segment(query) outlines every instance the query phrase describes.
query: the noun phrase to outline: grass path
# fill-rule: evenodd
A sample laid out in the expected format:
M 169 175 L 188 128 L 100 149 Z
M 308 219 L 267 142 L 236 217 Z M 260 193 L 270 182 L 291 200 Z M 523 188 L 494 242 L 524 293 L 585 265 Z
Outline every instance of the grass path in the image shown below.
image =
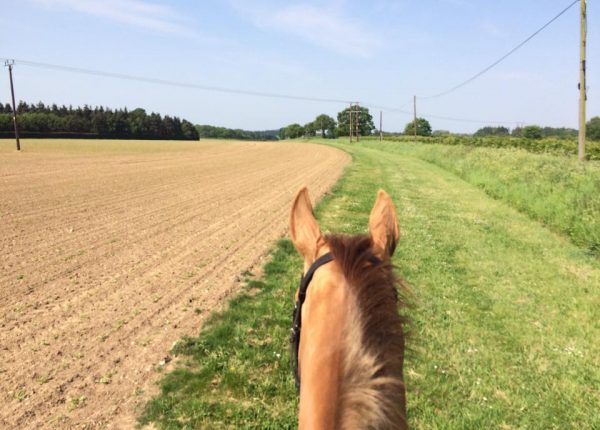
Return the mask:
M 355 161 L 330 196 L 316 210 L 324 229 L 351 233 L 364 232 L 377 188 L 386 188 L 398 206 L 402 236 L 394 260 L 401 274 L 411 284 L 413 306 L 409 313 L 413 323 L 406 367 L 410 426 L 417 429 L 499 428 L 504 429 L 587 429 L 600 428 L 600 263 L 567 239 L 552 232 L 441 168 L 404 154 L 384 152 L 368 147 L 339 145 L 351 151 Z M 288 241 L 280 242 L 262 280 L 250 282 L 242 295 L 233 300 L 228 310 L 216 316 L 198 338 L 183 340 L 177 348 L 182 357 L 178 369 L 164 376 L 161 394 L 148 404 L 140 422 L 154 422 L 160 428 L 294 428 L 296 401 L 287 353 L 287 338 L 293 295 L 302 265 Z
M 404 142 L 380 142 L 371 140 L 367 145 L 387 152 L 400 153 L 427 161 L 455 174 L 471 184 L 485 191 L 491 197 L 503 201 L 533 219 L 539 221 L 553 230 L 570 237 L 576 245 L 586 248 L 590 254 L 600 257 L 600 161 L 589 161 L 581 164 L 575 157 L 553 154 L 532 153 L 523 149 L 509 148 L 502 149 L 455 145 L 424 144 Z

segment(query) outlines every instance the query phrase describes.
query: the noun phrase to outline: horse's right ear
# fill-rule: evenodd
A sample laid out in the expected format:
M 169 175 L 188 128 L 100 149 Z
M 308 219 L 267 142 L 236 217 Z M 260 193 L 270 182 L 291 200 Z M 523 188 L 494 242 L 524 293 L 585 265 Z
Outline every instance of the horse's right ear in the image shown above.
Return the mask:
M 385 191 L 380 189 L 378 192 L 376 201 L 369 217 L 369 232 L 373 245 L 376 256 L 382 259 L 386 259 L 392 256 L 399 239 L 400 234 L 396 210 L 393 202 L 390 197 Z
M 294 199 L 290 215 L 290 230 L 292 242 L 296 248 L 304 258 L 306 263 L 312 264 L 317 257 L 318 248 L 323 241 L 322 235 L 318 224 L 314 216 L 307 188 L 304 186 L 299 189 Z

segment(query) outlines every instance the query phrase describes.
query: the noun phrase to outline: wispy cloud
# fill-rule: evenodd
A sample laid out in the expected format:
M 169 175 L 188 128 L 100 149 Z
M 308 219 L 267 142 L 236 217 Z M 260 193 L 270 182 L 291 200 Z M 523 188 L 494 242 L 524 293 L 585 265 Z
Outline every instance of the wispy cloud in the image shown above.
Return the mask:
M 141 0 L 31 0 L 33 3 L 55 9 L 61 8 L 103 18 L 125 24 L 156 31 L 194 38 L 201 38 L 198 33 L 185 25 L 181 16 L 173 10 L 170 6 Z
M 488 19 L 484 19 L 480 21 L 478 26 L 481 31 L 490 36 L 495 38 L 506 39 L 508 35 L 505 31 L 500 28 L 497 24 Z
M 466 7 L 470 5 L 470 2 L 467 0 L 439 0 L 439 2 L 447 4 L 458 7 Z
M 335 6 L 326 7 L 307 4 L 298 4 L 286 5 L 280 8 L 266 7 L 247 6 L 240 2 L 235 4 L 236 8 L 251 19 L 254 24 L 260 28 L 272 30 L 283 33 L 290 34 L 322 48 L 347 56 L 367 58 L 372 56 L 374 52 L 380 48 L 382 41 L 375 33 L 357 19 L 345 15 Z

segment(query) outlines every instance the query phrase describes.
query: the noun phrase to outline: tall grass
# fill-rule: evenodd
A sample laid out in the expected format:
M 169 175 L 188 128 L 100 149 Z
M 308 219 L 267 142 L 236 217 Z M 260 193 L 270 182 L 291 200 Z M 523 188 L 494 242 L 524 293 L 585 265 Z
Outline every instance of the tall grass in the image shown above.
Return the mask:
M 524 150 L 512 148 L 501 149 L 476 147 L 459 145 L 454 146 L 448 145 L 389 142 L 379 143 L 372 142 L 365 145 L 393 152 L 416 156 L 452 172 L 468 182 L 481 188 L 492 197 L 502 200 L 555 230 L 568 235 L 575 244 L 582 246 L 595 255 L 600 255 L 600 162 L 591 161 L 581 164 L 574 157 L 545 154 L 534 154 Z

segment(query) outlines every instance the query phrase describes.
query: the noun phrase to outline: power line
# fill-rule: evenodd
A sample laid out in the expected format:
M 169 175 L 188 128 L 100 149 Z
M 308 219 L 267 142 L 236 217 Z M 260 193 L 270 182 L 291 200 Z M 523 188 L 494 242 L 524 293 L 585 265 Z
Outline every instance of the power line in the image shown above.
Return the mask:
M 494 62 L 479 72 L 455 86 L 449 89 L 439 93 L 427 96 L 417 96 L 421 99 L 426 99 L 442 97 L 468 84 L 476 79 L 497 65 L 523 46 L 565 13 L 573 6 L 581 0 L 575 0 L 535 32 L 504 55 Z
M 309 97 L 277 93 L 263 92 L 212 86 L 154 78 L 104 71 L 54 64 L 25 60 L 14 60 L 15 64 L 20 64 L 31 67 L 62 71 L 73 73 L 119 79 L 184 88 L 188 88 L 225 93 L 272 98 L 328 103 L 341 103 L 345 104 L 352 103 L 342 99 Z M 492 123 L 496 124 L 511 123 L 516 123 L 513 121 L 489 121 L 473 119 L 446 117 L 431 115 L 424 113 L 422 115 L 434 118 L 459 122 L 474 123 Z M 412 112 L 402 108 L 358 102 L 364 106 L 389 112 L 412 115 Z M 9 60 L 0 56 L 0 60 Z
M 387 112 L 401 113 L 404 114 L 411 114 L 413 113 L 403 108 L 391 107 L 368 103 L 361 103 L 366 107 L 367 107 L 375 109 L 383 110 Z
M 442 116 L 424 113 L 422 115 L 429 118 L 439 119 L 444 120 L 460 122 L 488 124 L 518 124 L 524 121 L 491 121 L 475 119 L 458 118 L 452 117 Z
M 353 102 L 341 99 L 311 97 L 269 92 L 264 92 L 214 86 L 154 78 L 103 71 L 25 60 L 10 60 L 6 58 L 0 58 L 0 60 L 15 61 L 26 66 L 63 71 L 74 73 L 155 84 L 217 92 L 271 98 L 328 103 L 345 104 Z M 494 67 L 523 46 L 565 13 L 580 0 L 575 0 L 564 9 L 522 42 L 484 69 L 457 85 L 445 91 L 428 96 L 417 96 L 421 99 L 429 99 L 444 96 L 470 83 Z M 422 115 L 432 118 L 451 121 L 471 123 L 509 124 L 518 123 L 517 121 L 490 121 L 475 119 L 461 118 L 441 116 L 424 113 Z M 382 106 L 367 103 L 361 103 L 365 106 L 377 109 L 409 115 L 414 113 L 402 108 Z
M 492 121 L 477 119 L 442 116 L 425 112 L 421 112 L 420 116 L 424 117 L 437 119 L 450 121 L 470 123 L 493 124 L 517 124 L 523 121 L 502 121 L 494 120 Z M 403 114 L 408 116 L 412 116 L 414 112 L 404 109 L 378 105 L 366 103 L 363 103 L 363 106 L 388 112 L 398 113 Z
M 311 97 L 276 93 L 255 91 L 190 83 L 125 74 L 105 71 L 101 71 L 61 65 L 38 62 L 26 60 L 14 60 L 15 63 L 37 68 L 65 71 L 73 73 L 119 79 L 140 82 L 170 86 L 233 94 L 237 94 L 262 97 L 316 102 L 329 103 L 350 103 L 348 100 Z M 10 60 L 5 58 L 0 58 L 0 60 Z

